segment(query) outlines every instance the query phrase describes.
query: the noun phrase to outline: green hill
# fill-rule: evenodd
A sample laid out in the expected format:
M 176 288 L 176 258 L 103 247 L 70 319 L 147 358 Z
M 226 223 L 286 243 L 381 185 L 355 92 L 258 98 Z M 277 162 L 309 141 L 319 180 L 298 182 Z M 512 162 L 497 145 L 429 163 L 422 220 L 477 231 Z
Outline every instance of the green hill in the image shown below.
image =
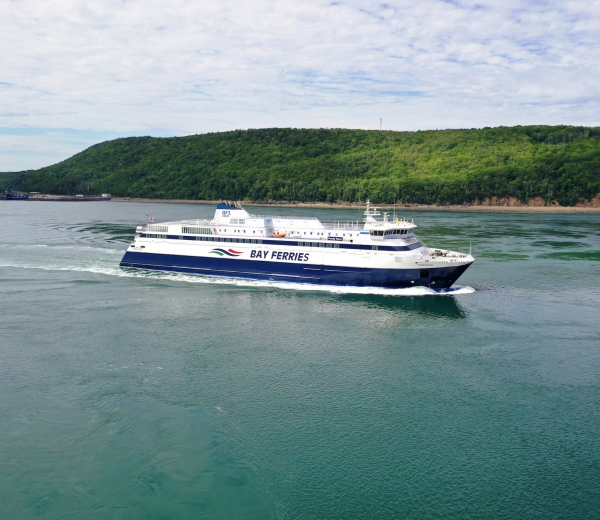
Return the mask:
M 328 129 L 268 129 L 226 132 L 175 138 L 140 137 L 119 139 L 98 144 L 58 164 L 22 174 L 13 183 L 13 189 L 61 194 L 81 193 L 89 189 L 90 193 L 109 192 L 116 196 L 183 199 L 218 199 L 312 201 L 363 201 L 368 198 L 379 203 L 393 203 L 395 199 L 405 202 L 452 204 L 471 203 L 493 197 L 513 197 L 523 202 L 538 197 L 567 206 L 595 197 L 600 191 L 600 128 L 561 126 L 528 126 L 475 129 L 405 132 Z

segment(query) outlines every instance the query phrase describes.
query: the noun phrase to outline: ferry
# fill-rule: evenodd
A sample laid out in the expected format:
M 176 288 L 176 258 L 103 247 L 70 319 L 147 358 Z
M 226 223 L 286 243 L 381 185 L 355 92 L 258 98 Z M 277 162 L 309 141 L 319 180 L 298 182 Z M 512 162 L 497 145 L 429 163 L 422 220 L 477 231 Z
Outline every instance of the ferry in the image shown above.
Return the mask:
M 389 218 L 389 213 L 383 214 L 368 202 L 362 221 L 323 223 L 315 217 L 258 215 L 249 214 L 237 201 L 219 201 L 212 220 L 185 220 L 174 222 L 152 223 L 137 227 L 135 237 L 120 262 L 121 267 L 180 272 L 206 275 L 314 284 L 352 286 L 368 286 L 394 288 L 424 286 L 437 290 L 448 290 L 475 260 L 471 254 L 427 247 L 414 232 L 417 225 L 403 218 Z

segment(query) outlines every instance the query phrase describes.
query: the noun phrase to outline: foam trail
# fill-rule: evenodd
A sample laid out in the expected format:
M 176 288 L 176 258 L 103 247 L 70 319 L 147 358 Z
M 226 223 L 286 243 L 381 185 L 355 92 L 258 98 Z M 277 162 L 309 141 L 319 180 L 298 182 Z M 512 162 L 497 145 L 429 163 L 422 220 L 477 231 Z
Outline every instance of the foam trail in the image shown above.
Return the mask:
M 49 253 L 54 250 L 65 250 L 82 251 L 106 254 L 121 254 L 125 253 L 122 249 L 118 249 L 102 247 L 85 246 L 75 245 L 58 245 L 36 244 L 0 244 L 1 247 L 15 249 L 15 250 L 37 248 L 48 248 Z
M 198 275 L 193 275 L 149 270 L 127 269 L 110 266 L 59 266 L 55 265 L 37 266 L 18 264 L 0 264 L 0 267 L 8 267 L 30 269 L 39 269 L 53 271 L 87 272 L 102 275 L 149 279 L 159 281 L 169 281 L 215 285 L 232 285 L 241 287 L 260 288 L 268 288 L 299 291 L 316 291 L 337 294 L 354 294 L 392 296 L 464 295 L 476 292 L 471 286 L 455 286 L 446 290 L 435 290 L 427 287 L 395 288 L 365 287 L 305 284 L 290 282 L 283 282 Z

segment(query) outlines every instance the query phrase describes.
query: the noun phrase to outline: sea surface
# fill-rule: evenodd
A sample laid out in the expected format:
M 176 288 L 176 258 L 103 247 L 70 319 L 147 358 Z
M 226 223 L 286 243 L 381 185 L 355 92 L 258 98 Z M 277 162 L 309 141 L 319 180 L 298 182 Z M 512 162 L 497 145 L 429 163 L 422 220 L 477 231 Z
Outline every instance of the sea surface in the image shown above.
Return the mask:
M 212 216 L 213 206 L 103 202 L 80 203 L 0 201 L 0 494 L 1 519 L 271 519 L 600 519 L 600 216 L 402 212 L 416 221 L 420 237 L 429 245 L 468 251 L 471 245 L 476 262 L 457 283 L 462 288 L 453 295 L 434 295 L 427 289 L 387 290 L 325 288 L 125 270 L 117 266 L 139 223 Z M 288 209 L 286 214 L 318 216 L 325 221 L 361 218 L 358 210 Z M 250 208 L 255 213 L 274 212 L 275 208 Z

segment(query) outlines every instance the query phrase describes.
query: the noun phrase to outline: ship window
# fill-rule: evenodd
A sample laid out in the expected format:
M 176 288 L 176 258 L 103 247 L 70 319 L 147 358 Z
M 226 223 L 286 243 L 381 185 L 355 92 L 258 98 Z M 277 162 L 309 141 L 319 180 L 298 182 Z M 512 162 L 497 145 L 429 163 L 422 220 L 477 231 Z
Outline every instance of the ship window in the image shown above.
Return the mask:
M 421 269 L 420 272 L 420 278 L 429 278 L 429 270 L 427 269 Z
M 185 234 L 208 234 L 208 235 L 212 234 L 212 229 L 210 228 L 193 227 L 183 226 L 182 229 L 182 233 Z
M 158 232 L 160 233 L 161 232 L 165 233 L 168 232 L 168 226 L 156 225 L 148 225 L 147 230 L 149 231 Z
M 378 250 L 378 246 L 374 245 L 373 247 L 372 245 L 372 250 Z

